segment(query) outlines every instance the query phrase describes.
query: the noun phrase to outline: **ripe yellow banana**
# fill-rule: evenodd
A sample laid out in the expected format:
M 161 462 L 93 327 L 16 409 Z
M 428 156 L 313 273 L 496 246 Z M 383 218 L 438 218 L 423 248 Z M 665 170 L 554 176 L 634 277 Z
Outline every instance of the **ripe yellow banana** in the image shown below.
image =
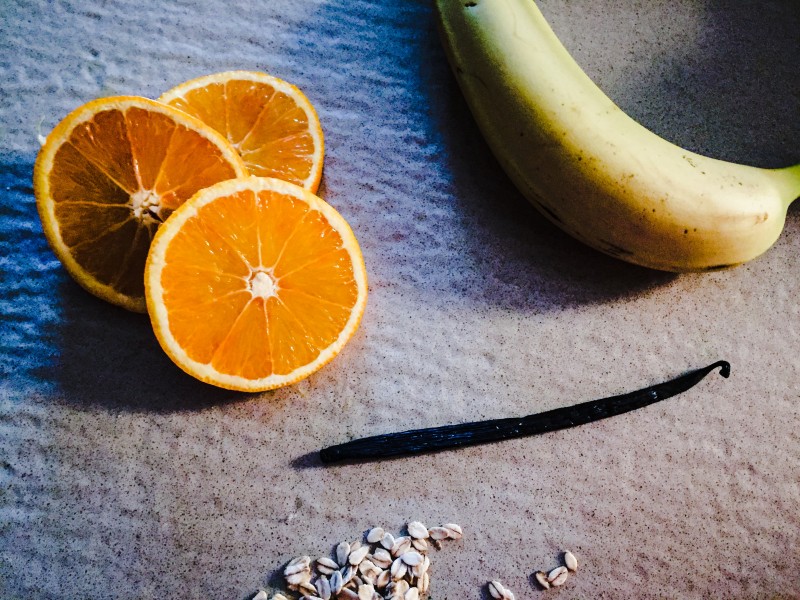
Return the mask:
M 471 110 L 492 151 L 522 194 L 551 221 L 584 243 L 615 257 L 651 268 L 679 272 L 721 269 L 743 263 L 765 252 L 781 234 L 789 204 L 800 195 L 800 164 L 782 169 L 764 169 L 717 160 L 684 150 L 641 126 L 614 104 L 586 75 L 557 38 L 533 0 L 436 0 L 441 36 L 450 64 Z

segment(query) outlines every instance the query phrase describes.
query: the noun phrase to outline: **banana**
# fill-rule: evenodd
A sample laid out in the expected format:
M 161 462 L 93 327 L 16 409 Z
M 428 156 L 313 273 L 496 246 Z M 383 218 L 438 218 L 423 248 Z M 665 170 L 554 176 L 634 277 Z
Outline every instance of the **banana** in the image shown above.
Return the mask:
M 446 54 L 470 109 L 494 155 L 521 193 L 549 220 L 579 240 L 607 254 L 645 267 L 676 272 L 706 271 L 733 267 L 755 258 L 771 247 L 783 230 L 788 205 L 800 195 L 800 165 L 776 169 L 757 168 L 702 156 L 670 143 L 629 117 L 591 81 L 557 38 L 533 0 L 436 0 L 440 32 Z

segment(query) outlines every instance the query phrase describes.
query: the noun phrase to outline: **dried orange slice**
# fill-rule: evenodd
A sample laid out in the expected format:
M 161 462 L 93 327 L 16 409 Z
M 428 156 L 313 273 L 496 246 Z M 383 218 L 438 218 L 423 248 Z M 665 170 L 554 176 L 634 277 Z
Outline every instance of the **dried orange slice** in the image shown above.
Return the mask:
M 159 100 L 195 116 L 224 135 L 240 153 L 250 173 L 254 175 L 279 178 L 297 184 L 314 193 L 318 190 L 322 172 L 324 149 L 323 133 L 314 107 L 300 90 L 290 83 L 264 73 L 244 71 L 232 71 L 209 75 L 188 81 L 164 93 Z
M 48 136 L 38 155 L 34 171 L 34 186 L 38 209 L 46 237 L 57 256 L 74 279 L 90 292 L 108 301 L 134 311 L 145 312 L 144 267 L 149 246 L 156 229 L 170 213 L 198 190 L 220 181 L 246 175 L 246 170 L 239 156 L 222 136 L 198 120 L 176 109 L 148 99 L 128 96 L 99 99 L 83 105 L 64 118 Z
M 176 364 L 195 378 L 220 387 L 245 391 L 261 391 L 294 383 L 329 363 L 356 331 L 367 301 L 367 276 L 359 245 L 349 225 L 335 209 L 302 187 L 277 179 L 252 177 L 219 183 L 201 191 L 172 214 L 156 234 L 147 260 L 145 282 L 148 311 L 159 343 Z

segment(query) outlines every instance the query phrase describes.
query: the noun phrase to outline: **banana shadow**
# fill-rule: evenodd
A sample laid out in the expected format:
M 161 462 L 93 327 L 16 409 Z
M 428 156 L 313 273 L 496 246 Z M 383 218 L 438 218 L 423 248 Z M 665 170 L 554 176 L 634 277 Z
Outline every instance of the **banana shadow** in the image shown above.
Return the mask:
M 778 168 L 800 163 L 800 72 L 797 68 L 797 57 L 800 52 L 800 11 L 795 0 L 773 0 L 767 3 L 750 0 L 706 0 L 691 10 L 680 8 L 672 18 L 675 23 L 669 35 L 642 43 L 642 30 L 655 32 L 655 24 L 669 18 L 670 7 L 661 3 L 648 4 L 634 14 L 619 10 L 598 21 L 601 28 L 582 44 L 575 44 L 576 58 L 590 62 L 590 56 L 601 55 L 607 39 L 616 32 L 619 49 L 628 58 L 621 73 L 611 82 L 614 65 L 608 61 L 591 75 L 627 113 L 657 133 L 680 146 L 696 152 L 724 160 L 766 168 Z M 568 23 L 563 23 L 561 30 L 568 37 Z

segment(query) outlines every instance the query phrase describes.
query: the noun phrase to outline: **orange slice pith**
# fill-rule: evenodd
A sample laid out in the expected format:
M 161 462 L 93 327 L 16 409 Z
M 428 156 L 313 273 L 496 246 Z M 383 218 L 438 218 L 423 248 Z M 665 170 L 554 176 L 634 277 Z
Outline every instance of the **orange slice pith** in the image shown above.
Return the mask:
M 156 233 L 146 265 L 145 285 L 148 310 L 158 340 L 171 359 L 188 374 L 208 383 L 234 390 L 261 391 L 291 384 L 313 373 L 332 359 L 356 331 L 366 304 L 367 280 L 363 258 L 352 230 L 335 209 L 303 188 L 276 178 L 251 177 L 219 183 L 201 191 L 177 210 Z
M 162 94 L 159 100 L 195 116 L 225 136 L 241 155 L 250 173 L 254 175 L 279 178 L 299 185 L 314 193 L 318 190 L 322 172 L 324 149 L 324 138 L 316 111 L 303 93 L 292 84 L 264 73 L 245 71 L 229 71 L 205 76 L 185 82 Z
M 55 127 L 40 150 L 34 169 L 34 189 L 44 232 L 55 253 L 72 277 L 87 290 L 99 297 L 133 311 L 145 312 L 144 267 L 149 246 L 156 229 L 170 213 L 198 190 L 222 180 L 246 175 L 246 170 L 239 156 L 222 136 L 198 120 L 178 110 L 145 98 L 122 96 L 94 100 L 73 111 Z

